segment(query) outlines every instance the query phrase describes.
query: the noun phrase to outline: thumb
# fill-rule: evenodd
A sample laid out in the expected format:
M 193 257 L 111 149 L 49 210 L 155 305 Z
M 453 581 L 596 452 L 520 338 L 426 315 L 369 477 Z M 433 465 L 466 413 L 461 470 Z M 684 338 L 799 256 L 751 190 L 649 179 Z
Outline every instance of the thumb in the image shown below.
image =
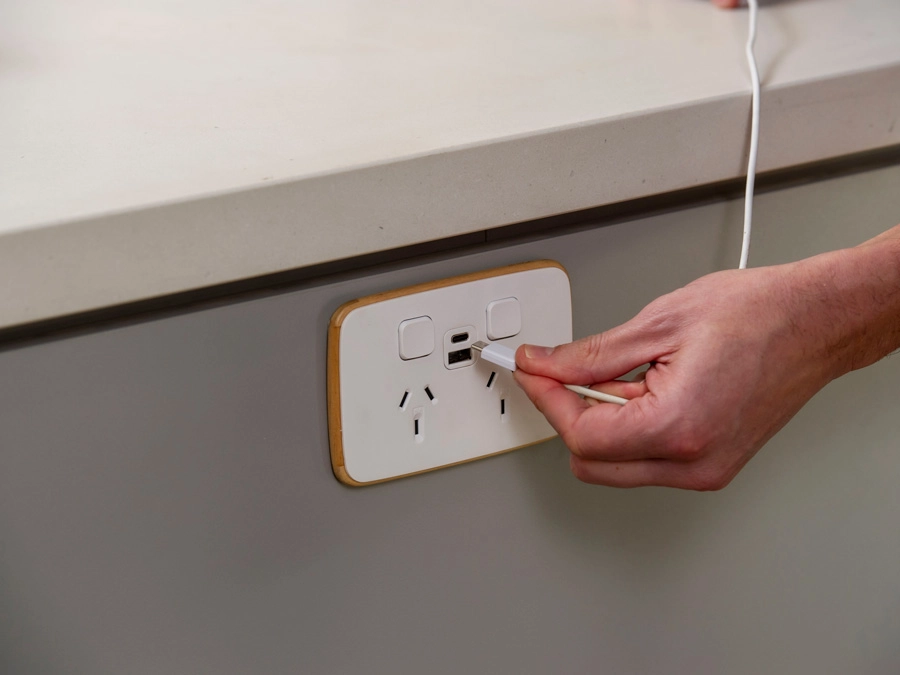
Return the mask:
M 649 335 L 639 331 L 632 325 L 626 324 L 615 329 L 552 348 L 525 344 L 519 347 L 516 354 L 517 367 L 530 374 L 538 375 L 571 384 L 590 384 L 606 382 L 620 377 L 637 367 L 646 364 L 661 355 L 660 347 L 654 345 Z

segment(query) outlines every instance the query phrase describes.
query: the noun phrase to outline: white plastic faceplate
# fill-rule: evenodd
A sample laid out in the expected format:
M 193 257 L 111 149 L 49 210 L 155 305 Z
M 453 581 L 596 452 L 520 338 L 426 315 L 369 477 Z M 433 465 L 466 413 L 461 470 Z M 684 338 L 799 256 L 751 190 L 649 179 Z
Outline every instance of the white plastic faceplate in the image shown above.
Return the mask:
M 329 417 L 333 464 L 337 478 L 352 486 L 381 481 L 438 468 L 529 445 L 553 437 L 555 432 L 513 381 L 511 373 L 481 361 L 473 351 L 471 362 L 448 364 L 448 352 L 467 349 L 476 339 L 487 342 L 486 311 L 491 302 L 516 297 L 521 310 L 521 329 L 518 335 L 495 341 L 513 348 L 523 343 L 554 345 L 572 340 L 570 283 L 566 274 L 555 262 L 538 261 L 418 286 L 349 303 L 334 313 L 329 339 Z M 424 357 L 401 360 L 398 328 L 406 320 L 429 316 L 434 326 L 434 351 Z M 452 343 L 453 335 L 469 332 L 467 339 Z

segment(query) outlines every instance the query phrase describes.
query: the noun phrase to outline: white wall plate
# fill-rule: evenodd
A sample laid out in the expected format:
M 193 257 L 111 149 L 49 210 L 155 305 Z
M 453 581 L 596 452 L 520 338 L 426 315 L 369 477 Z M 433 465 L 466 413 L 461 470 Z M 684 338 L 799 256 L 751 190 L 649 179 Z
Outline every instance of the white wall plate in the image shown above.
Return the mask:
M 350 301 L 334 312 L 329 329 L 328 376 L 329 427 L 332 463 L 336 478 L 349 485 L 365 485 L 448 466 L 523 447 L 555 436 L 554 431 L 513 381 L 511 373 L 480 360 L 470 346 L 475 341 L 495 342 L 514 348 L 523 343 L 554 345 L 572 340 L 571 288 L 565 270 L 554 261 L 536 261 L 433 282 Z M 507 336 L 494 341 L 488 339 L 488 324 L 493 334 Z

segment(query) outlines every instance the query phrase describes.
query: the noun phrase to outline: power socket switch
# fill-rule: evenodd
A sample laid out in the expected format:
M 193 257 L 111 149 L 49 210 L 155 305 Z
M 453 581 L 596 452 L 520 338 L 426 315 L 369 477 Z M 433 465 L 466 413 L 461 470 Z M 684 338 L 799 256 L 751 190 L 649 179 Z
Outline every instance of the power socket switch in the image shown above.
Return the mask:
M 427 283 L 362 298 L 342 305 L 331 318 L 328 342 L 328 411 L 332 466 L 338 480 L 352 486 L 366 485 L 466 462 L 530 445 L 553 437 L 555 432 L 513 381 L 511 373 L 481 360 L 471 346 L 475 341 L 496 342 L 514 349 L 523 343 L 554 345 L 572 340 L 571 293 L 568 275 L 557 262 L 536 261 Z
M 511 297 L 500 300 L 493 301 L 487 306 L 486 327 L 487 337 L 493 341 L 516 336 L 521 330 L 521 309 L 517 298 Z
M 434 324 L 430 317 L 425 316 L 402 321 L 399 327 L 399 354 L 401 359 L 408 360 L 427 356 L 434 351 Z

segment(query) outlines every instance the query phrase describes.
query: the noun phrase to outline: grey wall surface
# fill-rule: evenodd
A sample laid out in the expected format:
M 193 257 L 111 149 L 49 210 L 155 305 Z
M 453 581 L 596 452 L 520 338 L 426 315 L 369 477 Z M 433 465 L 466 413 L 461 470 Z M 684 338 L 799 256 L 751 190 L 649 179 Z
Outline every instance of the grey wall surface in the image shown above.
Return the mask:
M 900 361 L 891 359 L 829 385 L 722 493 L 699 494 L 654 488 L 625 491 L 582 485 L 569 475 L 566 451 L 558 441 L 443 471 L 363 489 L 342 487 L 329 471 L 325 402 L 325 336 L 329 315 L 344 300 L 407 284 L 534 258 L 552 257 L 568 267 L 573 284 L 576 336 L 626 321 L 651 299 L 712 270 L 737 264 L 741 204 L 722 202 L 600 228 L 332 279 L 279 293 L 0 351 L 0 672 L 13 674 L 350 673 L 891 673 L 900 670 Z M 751 265 L 780 262 L 861 241 L 900 220 L 900 166 L 760 196 Z

